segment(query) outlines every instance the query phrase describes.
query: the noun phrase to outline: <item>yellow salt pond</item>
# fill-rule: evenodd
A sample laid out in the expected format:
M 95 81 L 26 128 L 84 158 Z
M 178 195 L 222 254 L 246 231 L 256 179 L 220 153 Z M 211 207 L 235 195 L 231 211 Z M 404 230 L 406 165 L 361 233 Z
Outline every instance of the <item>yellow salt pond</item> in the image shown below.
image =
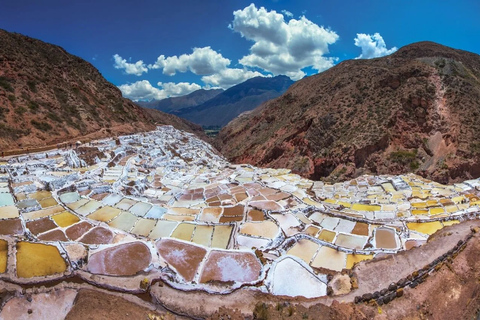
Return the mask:
M 355 264 L 360 262 L 363 261 L 373 259 L 373 255 L 354 254 L 347 254 L 347 258 L 346 267 L 348 269 L 352 269 Z
M 332 231 L 324 229 L 323 229 L 317 237 L 319 239 L 328 242 L 333 243 L 333 241 L 335 237 L 336 233 Z
M 140 218 L 135 225 L 131 232 L 134 234 L 141 236 L 148 236 L 154 227 L 156 223 L 156 220 L 150 219 Z
M 0 273 L 2 273 L 6 272 L 7 266 L 8 249 L 8 245 L 7 241 L 3 240 L 0 239 Z
M 91 214 L 87 217 L 90 219 L 105 222 L 107 222 L 111 220 L 120 214 L 121 210 L 113 207 L 108 206 L 104 206 Z
M 156 239 L 164 237 L 169 237 L 174 229 L 178 226 L 178 222 L 174 221 L 158 220 L 157 224 L 155 226 L 152 230 L 149 236 L 149 238 L 154 239 Z
M 76 216 L 66 211 L 63 212 L 52 216 L 52 218 L 58 226 L 63 227 L 67 227 L 79 221 L 80 219 Z
M 67 264 L 60 254 L 59 250 L 55 246 L 43 244 L 26 242 L 17 243 L 16 263 L 17 275 L 18 277 L 27 278 L 52 275 L 55 274 L 64 273 L 67 269 Z
M 175 229 L 172 234 L 171 237 L 187 241 L 190 241 L 192 237 L 195 228 L 195 224 L 185 223 L 180 223 Z
M 39 201 L 40 204 L 42 208 L 46 208 L 50 207 L 55 206 L 58 204 L 56 200 L 50 197 L 51 198 L 46 198 Z
M 226 249 L 228 246 L 233 228 L 231 225 L 218 225 L 214 227 L 214 230 L 212 238 L 212 242 L 211 247 L 217 248 L 221 248 Z
M 370 205 L 357 203 L 353 203 L 355 204 L 352 204 L 351 209 L 357 211 L 367 211 L 371 212 L 375 211 L 379 211 L 381 210 L 381 206 L 377 205 Z
M 460 221 L 458 220 L 450 220 L 448 221 L 443 221 L 442 223 L 445 227 L 448 226 L 454 225 L 460 223 Z
M 432 221 L 434 222 L 414 223 L 407 223 L 407 227 L 411 230 L 412 230 L 425 234 L 430 235 L 434 233 L 443 227 L 442 223 L 438 221 Z
M 136 216 L 129 212 L 124 211 L 109 223 L 109 226 L 122 230 L 127 231 L 127 232 L 131 229 L 132 229 L 136 222 L 138 218 Z
M 445 209 L 442 207 L 436 207 L 432 208 L 429 208 L 429 212 L 431 215 L 435 215 L 445 213 Z
M 192 240 L 194 243 L 206 246 L 210 246 L 213 233 L 213 226 L 198 225 L 195 227 L 194 234 Z

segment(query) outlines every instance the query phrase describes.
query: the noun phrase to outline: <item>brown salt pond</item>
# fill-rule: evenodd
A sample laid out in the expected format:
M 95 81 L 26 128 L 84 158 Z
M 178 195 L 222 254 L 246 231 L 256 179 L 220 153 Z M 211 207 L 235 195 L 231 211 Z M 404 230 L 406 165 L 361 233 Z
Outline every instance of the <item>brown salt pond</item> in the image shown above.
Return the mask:
M 405 241 L 405 249 L 408 250 L 413 249 L 411 248 L 419 247 L 426 243 L 426 240 L 412 239 Z
M 368 236 L 369 234 L 369 226 L 367 223 L 357 222 L 354 227 L 351 233 L 354 234 L 364 236 Z
M 42 234 L 39 236 L 38 237 L 39 240 L 46 241 L 68 241 L 68 240 L 63 231 L 59 230 L 53 230 Z
M 250 206 L 260 210 L 278 211 L 282 211 L 283 209 L 279 204 L 274 201 L 268 200 L 261 200 L 259 201 L 251 201 L 249 204 Z
M 26 227 L 34 234 L 37 235 L 46 231 L 56 228 L 58 226 L 49 218 L 42 218 L 37 220 L 31 221 L 26 223 Z
M 107 248 L 91 254 L 88 260 L 88 271 L 94 274 L 101 274 L 115 276 L 130 276 L 135 275 L 147 268 L 150 265 L 152 257 L 149 248 L 144 244 L 140 242 L 131 242 Z
M 92 226 L 91 224 L 85 221 L 83 221 L 74 225 L 73 225 L 67 229 L 66 230 L 66 235 L 72 240 L 76 240 L 79 238 L 89 230 L 93 227 Z
M 204 265 L 202 273 L 199 282 L 206 283 L 213 281 L 228 282 L 232 281 L 239 282 L 251 282 L 257 280 L 263 267 L 254 254 L 250 252 L 226 251 L 217 251 L 215 250 L 210 252 Z
M 399 246 L 398 245 L 396 238 L 395 229 L 380 227 L 375 229 L 375 247 L 377 248 L 390 249 L 395 249 Z
M 44 276 L 63 273 L 67 270 L 67 265 L 56 246 L 26 242 L 18 242 L 16 246 L 17 250 L 16 257 L 16 268 L 18 277 L 27 278 Z
M 79 241 L 86 244 L 108 244 L 112 242 L 114 236 L 113 235 L 112 231 L 103 227 L 95 227 L 86 233 L 82 238 L 77 240 Z
M 18 219 L 12 219 L 0 220 L 0 234 L 3 235 L 16 235 L 23 234 L 23 228 L 21 220 L 17 218 Z
M 262 221 L 265 219 L 264 216 L 263 212 L 259 210 L 252 209 L 251 211 L 250 209 L 247 215 L 247 220 L 250 221 Z
M 189 282 L 193 281 L 199 267 L 207 252 L 206 249 L 199 246 L 170 239 L 161 239 L 156 244 L 157 249 L 161 257 L 172 267 L 176 270 L 179 275 Z

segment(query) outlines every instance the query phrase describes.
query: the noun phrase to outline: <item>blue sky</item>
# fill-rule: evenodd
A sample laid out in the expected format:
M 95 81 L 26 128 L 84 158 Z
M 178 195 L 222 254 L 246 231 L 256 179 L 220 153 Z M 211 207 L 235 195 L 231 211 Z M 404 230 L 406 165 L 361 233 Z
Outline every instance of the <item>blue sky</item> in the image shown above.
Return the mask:
M 0 28 L 20 33 L 58 45 L 92 63 L 110 81 L 121 88 L 124 95 L 133 99 L 158 99 L 186 94 L 200 88 L 221 87 L 226 88 L 254 76 L 286 74 L 295 80 L 327 69 L 345 59 L 368 58 L 386 55 L 407 44 L 427 40 L 480 54 L 480 1 L 474 0 L 356 0 L 332 1 L 280 0 L 272 1 L 215 0 L 135 1 L 85 0 L 81 1 L 47 0 L 39 1 L 19 0 L 0 3 Z

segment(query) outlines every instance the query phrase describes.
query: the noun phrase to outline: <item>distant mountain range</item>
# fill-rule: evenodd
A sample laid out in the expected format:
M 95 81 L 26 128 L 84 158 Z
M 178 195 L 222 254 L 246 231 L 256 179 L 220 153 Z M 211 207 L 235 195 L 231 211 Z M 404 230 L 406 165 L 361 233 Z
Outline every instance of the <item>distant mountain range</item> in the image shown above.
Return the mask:
M 143 107 L 154 109 L 168 113 L 179 112 L 181 109 L 200 105 L 209 100 L 213 98 L 224 91 L 223 89 L 213 89 L 209 90 L 201 89 L 184 96 L 174 97 L 164 99 L 160 100 L 144 101 L 138 101 L 137 104 Z
M 154 129 L 156 124 L 170 124 L 182 130 L 199 133 L 201 128 L 189 122 L 172 115 L 153 110 L 147 110 L 136 105 L 128 99 L 123 98 L 119 89 L 104 79 L 97 69 L 82 59 L 66 52 L 63 48 L 18 34 L 0 30 L 0 150 L 8 150 L 23 147 L 36 147 L 66 142 L 72 139 L 90 138 L 90 139 Z
M 223 126 L 243 112 L 252 110 L 264 102 L 279 96 L 287 90 L 294 82 L 286 76 L 277 76 L 275 77 L 256 77 L 234 86 L 224 91 L 214 90 L 198 90 L 186 96 L 166 99 L 165 100 L 146 102 L 139 102 L 140 105 L 151 108 L 168 112 L 203 126 Z M 201 102 L 201 100 L 211 95 L 210 99 Z
M 295 172 L 309 178 L 339 181 L 367 173 L 380 174 L 394 174 L 413 172 L 440 182 L 452 182 L 480 176 L 480 55 L 450 48 L 431 42 L 419 42 L 404 47 L 391 55 L 376 59 L 344 61 L 329 70 L 296 82 L 285 94 L 230 122 L 220 133 L 217 139 L 217 147 L 230 161 L 280 168 L 290 168 Z

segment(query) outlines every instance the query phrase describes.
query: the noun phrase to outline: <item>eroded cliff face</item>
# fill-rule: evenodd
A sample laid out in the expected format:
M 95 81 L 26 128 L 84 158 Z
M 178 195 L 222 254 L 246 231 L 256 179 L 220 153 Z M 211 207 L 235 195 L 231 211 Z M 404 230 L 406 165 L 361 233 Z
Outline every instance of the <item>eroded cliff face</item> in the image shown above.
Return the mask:
M 306 78 L 294 84 L 285 94 L 234 120 L 221 131 L 216 146 L 232 161 L 250 163 L 263 166 L 286 167 L 306 177 L 314 179 L 339 180 L 367 173 L 376 174 L 414 172 L 441 182 L 449 182 L 480 176 L 480 55 L 453 49 L 429 42 L 421 42 L 404 47 L 392 55 L 378 59 L 346 61 L 320 74 Z
M 104 79 L 95 67 L 80 58 L 70 54 L 60 47 L 18 34 L 0 30 L 0 150 L 8 150 L 24 147 L 35 147 L 59 143 L 83 137 L 97 138 L 154 129 L 156 122 L 173 125 L 183 130 L 192 131 L 199 128 L 182 119 L 156 111 L 146 111 L 129 100 L 123 98 L 119 89 Z

